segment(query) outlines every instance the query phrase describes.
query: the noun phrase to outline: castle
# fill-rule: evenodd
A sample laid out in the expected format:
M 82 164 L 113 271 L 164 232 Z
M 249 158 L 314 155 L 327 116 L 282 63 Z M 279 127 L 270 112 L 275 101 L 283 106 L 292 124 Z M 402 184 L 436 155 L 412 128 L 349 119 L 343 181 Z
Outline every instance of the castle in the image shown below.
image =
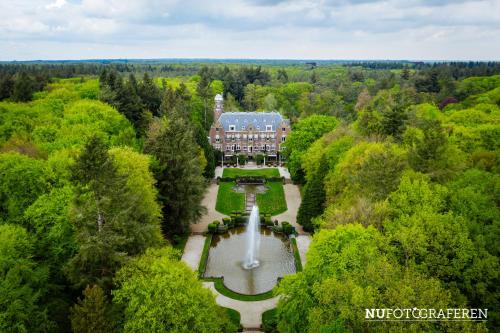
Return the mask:
M 210 128 L 209 139 L 212 146 L 216 149 L 223 152 L 227 156 L 231 156 L 235 154 L 244 154 L 251 158 L 258 154 L 265 154 L 270 158 L 277 158 L 282 150 L 285 140 L 291 129 L 289 120 L 283 118 L 281 114 L 277 112 L 224 112 L 223 107 L 223 96 L 218 93 L 215 97 L 214 116 L 214 122 Z

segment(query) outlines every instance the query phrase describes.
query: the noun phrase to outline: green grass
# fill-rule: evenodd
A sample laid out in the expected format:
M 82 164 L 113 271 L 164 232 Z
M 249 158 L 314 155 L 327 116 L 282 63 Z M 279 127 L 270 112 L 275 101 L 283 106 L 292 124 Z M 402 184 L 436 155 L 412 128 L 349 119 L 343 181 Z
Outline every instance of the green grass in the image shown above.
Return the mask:
M 230 215 L 232 211 L 245 211 L 245 197 L 244 193 L 237 193 L 231 190 L 236 185 L 235 182 L 220 182 L 219 186 L 216 205 L 215 209 L 219 212 L 226 215 Z
M 207 258 L 208 260 L 209 251 L 212 239 L 212 234 L 207 234 L 205 241 L 204 246 L 200 260 L 198 270 L 198 277 L 202 277 L 205 272 L 206 268 Z
M 301 272 L 303 269 L 300 256 L 295 237 L 291 239 L 291 244 L 295 262 L 296 272 Z
M 236 300 L 245 301 L 260 301 L 269 299 L 274 297 L 274 291 L 276 287 L 271 290 L 264 293 L 253 295 L 249 295 L 241 294 L 231 290 L 224 286 L 222 278 L 204 278 L 203 281 L 209 281 L 214 282 L 215 289 L 221 294 L 225 296 Z
M 265 185 L 269 188 L 265 193 L 261 194 L 257 194 L 257 203 L 259 207 L 260 212 L 270 214 L 274 216 L 286 211 L 287 207 L 283 186 L 281 182 L 267 182 Z
M 223 175 L 223 177 L 229 177 L 234 178 L 238 176 L 253 176 L 274 177 L 280 177 L 280 175 L 278 169 L 274 168 L 252 169 L 227 168 L 224 168 Z
M 237 311 L 233 309 L 229 308 L 222 307 L 227 313 L 230 320 L 237 328 L 238 326 L 238 331 L 242 331 L 243 328 L 241 324 L 240 325 L 241 319 L 241 314 Z
M 277 333 L 277 326 L 276 313 L 276 309 L 271 309 L 262 313 L 262 323 L 261 328 L 264 332 L 269 333 Z

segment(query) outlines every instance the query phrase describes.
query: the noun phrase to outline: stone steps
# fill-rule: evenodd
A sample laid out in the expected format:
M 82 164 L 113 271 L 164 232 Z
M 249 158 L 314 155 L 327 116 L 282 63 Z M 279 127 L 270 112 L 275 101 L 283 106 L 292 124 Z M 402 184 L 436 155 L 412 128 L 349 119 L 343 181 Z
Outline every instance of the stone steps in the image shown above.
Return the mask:
M 247 212 L 251 212 L 252 209 L 256 202 L 256 195 L 253 193 L 247 193 L 245 198 L 246 202 L 245 204 L 246 210 Z

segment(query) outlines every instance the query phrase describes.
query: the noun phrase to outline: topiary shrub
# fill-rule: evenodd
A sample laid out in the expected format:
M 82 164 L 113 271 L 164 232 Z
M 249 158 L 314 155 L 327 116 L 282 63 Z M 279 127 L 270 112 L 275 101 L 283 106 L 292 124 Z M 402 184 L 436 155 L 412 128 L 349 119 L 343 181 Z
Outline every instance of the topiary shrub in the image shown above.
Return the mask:
M 285 221 L 284 220 L 281 224 L 282 228 L 284 234 L 288 236 L 292 234 L 294 232 L 294 228 L 293 227 L 289 222 Z
M 224 225 L 231 226 L 235 225 L 234 224 L 232 220 L 230 219 L 232 218 L 223 218 L 222 220 Z
M 247 217 L 243 216 L 236 216 L 234 220 L 234 223 L 237 225 L 243 225 L 247 223 Z
M 220 221 L 216 221 L 218 220 L 214 221 L 208 225 L 208 232 L 212 234 L 213 234 L 217 233 L 218 227 L 220 223 Z

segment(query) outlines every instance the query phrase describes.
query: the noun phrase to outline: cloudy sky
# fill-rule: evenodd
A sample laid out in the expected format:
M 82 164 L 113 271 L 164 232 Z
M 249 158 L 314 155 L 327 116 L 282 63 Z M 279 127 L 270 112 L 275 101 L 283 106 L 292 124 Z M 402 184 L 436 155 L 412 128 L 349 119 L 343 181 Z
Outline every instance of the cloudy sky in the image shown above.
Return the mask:
M 294 59 L 374 59 L 447 60 L 500 60 L 500 0 L 327 0 L 321 1 L 235 0 L 0 0 L 0 60 L 68 59 L 123 58 L 267 58 Z

